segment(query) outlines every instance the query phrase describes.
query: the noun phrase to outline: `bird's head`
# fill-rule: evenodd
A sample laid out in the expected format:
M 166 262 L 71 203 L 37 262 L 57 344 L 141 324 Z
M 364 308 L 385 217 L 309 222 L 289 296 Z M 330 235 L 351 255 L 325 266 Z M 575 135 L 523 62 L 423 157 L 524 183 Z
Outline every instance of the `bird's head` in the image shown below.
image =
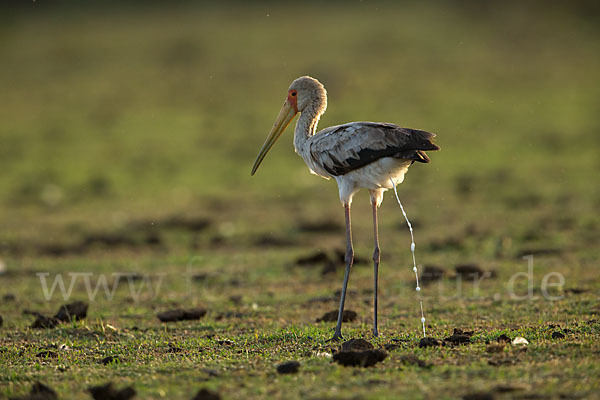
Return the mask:
M 251 174 L 253 175 L 268 152 L 290 123 L 297 113 L 309 113 L 318 118 L 325 110 L 327 105 L 327 97 L 325 87 L 317 80 L 308 76 L 303 76 L 293 81 L 288 90 L 287 97 L 272 128 L 255 161 Z
M 308 76 L 303 76 L 293 81 L 288 90 L 288 100 L 291 100 L 296 107 L 296 111 L 301 113 L 310 111 L 312 114 L 320 115 L 324 112 L 327 106 L 327 96 L 325 88 L 318 80 Z

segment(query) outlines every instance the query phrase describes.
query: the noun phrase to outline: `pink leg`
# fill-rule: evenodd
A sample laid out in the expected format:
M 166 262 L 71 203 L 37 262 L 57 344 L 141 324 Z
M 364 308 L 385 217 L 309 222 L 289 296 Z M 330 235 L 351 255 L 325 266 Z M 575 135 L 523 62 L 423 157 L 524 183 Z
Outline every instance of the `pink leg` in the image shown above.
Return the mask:
M 346 293 L 350 272 L 354 258 L 354 254 L 352 242 L 350 204 L 344 206 L 345 208 L 346 236 L 347 246 L 345 258 L 346 266 L 341 296 L 337 323 L 334 335 L 331 340 L 336 340 L 343 339 L 341 330 Z

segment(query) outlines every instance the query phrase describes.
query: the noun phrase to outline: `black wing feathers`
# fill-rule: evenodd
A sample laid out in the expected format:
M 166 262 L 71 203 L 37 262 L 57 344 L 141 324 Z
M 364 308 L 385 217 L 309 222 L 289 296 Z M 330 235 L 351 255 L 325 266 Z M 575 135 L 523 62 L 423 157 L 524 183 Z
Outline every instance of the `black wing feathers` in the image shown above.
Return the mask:
M 342 161 L 339 156 L 342 152 L 334 151 L 327 154 L 326 162 L 322 163 L 324 169 L 329 173 L 335 176 L 340 176 L 369 164 L 381 158 L 390 157 L 411 160 L 415 162 L 427 163 L 431 160 L 424 151 L 429 150 L 439 150 L 438 146 L 432 142 L 434 134 L 424 131 L 414 129 L 402 128 L 396 125 L 364 122 L 353 126 L 343 125 L 326 134 L 333 135 L 341 129 L 349 130 L 348 136 L 339 138 L 345 142 L 337 145 L 335 150 L 342 150 L 338 146 L 343 146 L 343 153 L 351 155 Z M 352 141 L 349 137 L 365 138 L 364 140 Z

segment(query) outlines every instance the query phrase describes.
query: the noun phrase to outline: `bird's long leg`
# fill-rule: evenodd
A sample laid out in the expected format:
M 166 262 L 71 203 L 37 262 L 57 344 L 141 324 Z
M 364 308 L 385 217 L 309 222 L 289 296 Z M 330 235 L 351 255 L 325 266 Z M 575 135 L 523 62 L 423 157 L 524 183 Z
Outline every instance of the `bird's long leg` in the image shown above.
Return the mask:
M 374 251 L 373 255 L 374 269 L 374 309 L 373 330 L 373 334 L 376 338 L 378 335 L 378 319 L 377 321 L 378 313 L 378 270 L 380 262 L 380 253 L 378 233 L 378 223 L 377 210 L 378 206 L 377 202 L 372 199 L 373 217 L 374 241 Z
M 334 335 L 332 340 L 342 339 L 341 329 L 343 316 L 344 305 L 349 277 L 354 258 L 354 254 L 352 242 L 351 223 L 350 208 L 350 204 L 344 204 L 345 212 L 346 234 L 347 247 L 345 257 L 346 264 L 343 285 L 342 289 L 337 323 Z

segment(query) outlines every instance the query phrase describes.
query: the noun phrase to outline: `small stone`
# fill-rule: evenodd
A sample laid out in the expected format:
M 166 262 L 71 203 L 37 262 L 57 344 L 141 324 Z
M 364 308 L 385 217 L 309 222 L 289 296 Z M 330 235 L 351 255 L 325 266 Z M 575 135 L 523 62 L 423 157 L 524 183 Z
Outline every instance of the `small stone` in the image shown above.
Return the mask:
M 520 337 L 519 336 L 514 338 L 512 342 L 512 345 L 526 345 L 530 343 L 525 338 L 521 337 Z
M 301 364 L 297 361 L 288 361 L 277 366 L 277 372 L 281 374 L 286 374 L 297 373 Z

